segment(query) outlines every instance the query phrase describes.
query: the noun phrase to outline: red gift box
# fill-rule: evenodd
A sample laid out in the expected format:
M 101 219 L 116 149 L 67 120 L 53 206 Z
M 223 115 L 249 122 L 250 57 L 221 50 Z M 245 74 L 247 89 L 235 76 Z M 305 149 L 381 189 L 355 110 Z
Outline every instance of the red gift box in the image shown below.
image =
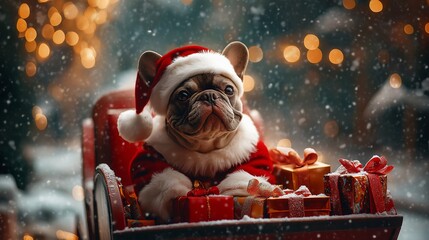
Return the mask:
M 387 174 L 393 170 L 393 166 L 387 166 L 387 160 L 383 157 L 374 156 L 363 168 L 359 161 L 352 161 L 340 159 L 341 166 L 335 173 L 331 173 L 324 176 L 325 194 L 330 195 L 331 201 L 332 215 L 339 215 L 365 213 L 377 213 L 386 212 L 390 214 L 396 214 L 392 199 L 387 194 Z
M 173 202 L 173 222 L 193 222 L 208 221 L 230 219 L 234 219 L 234 207 L 233 196 L 212 195 L 207 196 L 184 196 L 176 198 Z

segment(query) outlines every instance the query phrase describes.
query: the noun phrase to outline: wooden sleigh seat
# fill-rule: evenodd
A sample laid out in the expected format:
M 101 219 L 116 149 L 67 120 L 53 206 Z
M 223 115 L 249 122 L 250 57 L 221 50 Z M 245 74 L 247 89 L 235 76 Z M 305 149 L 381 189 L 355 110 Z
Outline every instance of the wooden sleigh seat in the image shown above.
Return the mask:
M 86 119 L 83 123 L 82 146 L 83 168 L 83 184 L 85 191 L 85 206 L 89 239 L 112 239 L 257 239 L 348 239 L 397 239 L 402 223 L 402 216 L 393 216 L 368 214 L 356 215 L 292 218 L 227 220 L 210 222 L 168 224 L 133 228 L 128 228 L 122 189 L 131 186 L 129 168 L 133 155 L 141 144 L 131 144 L 123 140 L 118 134 L 116 122 L 120 112 L 134 107 L 134 94 L 132 90 L 114 92 L 106 95 L 96 102 L 91 119 Z

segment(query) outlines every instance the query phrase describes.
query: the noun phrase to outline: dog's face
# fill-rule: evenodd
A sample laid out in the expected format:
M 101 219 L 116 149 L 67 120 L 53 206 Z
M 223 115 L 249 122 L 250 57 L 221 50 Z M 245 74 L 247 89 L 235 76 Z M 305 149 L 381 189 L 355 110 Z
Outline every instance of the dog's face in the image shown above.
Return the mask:
M 236 130 L 242 118 L 242 103 L 237 93 L 237 88 L 231 80 L 221 75 L 209 74 L 200 74 L 186 80 L 180 84 L 170 97 L 166 119 L 166 123 L 170 134 L 179 141 L 190 142 L 185 146 L 196 151 L 195 141 L 199 141 L 199 145 L 203 142 L 210 142 L 209 146 L 199 146 L 198 150 L 203 152 L 208 150 L 222 147 Z

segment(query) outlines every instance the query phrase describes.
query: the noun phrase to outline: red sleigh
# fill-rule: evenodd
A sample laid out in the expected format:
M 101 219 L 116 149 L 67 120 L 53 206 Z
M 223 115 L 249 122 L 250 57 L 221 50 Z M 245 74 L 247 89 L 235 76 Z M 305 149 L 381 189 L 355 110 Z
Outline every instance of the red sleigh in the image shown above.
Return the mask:
M 294 218 L 258 219 L 227 220 L 223 221 L 156 225 L 143 227 L 129 227 L 126 202 L 123 197 L 123 190 L 130 186 L 129 166 L 135 151 L 140 145 L 126 142 L 119 136 L 116 124 L 119 113 L 127 109 L 134 108 L 134 90 L 124 90 L 110 93 L 102 97 L 96 102 L 90 119 L 86 119 L 83 123 L 82 142 L 83 172 L 83 185 L 85 192 L 85 205 L 88 239 L 217 239 L 334 239 L 346 239 L 355 237 L 359 239 L 397 239 L 402 225 L 403 216 L 372 215 L 355 215 Z M 123 186 L 119 184 L 118 178 L 120 179 Z

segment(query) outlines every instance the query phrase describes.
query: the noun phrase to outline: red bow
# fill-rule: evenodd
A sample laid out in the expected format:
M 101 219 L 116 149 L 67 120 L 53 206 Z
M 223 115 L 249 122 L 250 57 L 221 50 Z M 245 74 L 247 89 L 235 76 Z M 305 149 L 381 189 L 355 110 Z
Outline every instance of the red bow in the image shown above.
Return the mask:
M 395 167 L 387 165 L 387 159 L 383 156 L 380 157 L 376 155 L 374 155 L 366 164 L 363 168 L 362 165 L 359 161 L 352 161 L 345 159 L 339 159 L 339 161 L 344 168 L 346 168 L 347 172 L 350 173 L 357 173 L 363 171 L 369 173 L 381 175 L 386 175 L 391 172 L 394 168 Z
M 314 149 L 310 148 L 308 148 L 304 149 L 304 158 L 301 158 L 297 152 L 294 149 L 286 147 L 276 147 L 275 149 L 271 149 L 270 151 L 270 155 L 273 161 L 275 162 L 287 164 L 295 164 L 296 167 L 302 167 L 306 165 L 310 165 L 314 164 L 317 160 L 318 159 L 318 155 Z
M 188 192 L 187 195 L 188 196 L 202 196 L 213 195 L 217 195 L 219 194 L 219 190 L 218 187 L 214 186 L 207 189 L 201 188 L 195 188 Z

